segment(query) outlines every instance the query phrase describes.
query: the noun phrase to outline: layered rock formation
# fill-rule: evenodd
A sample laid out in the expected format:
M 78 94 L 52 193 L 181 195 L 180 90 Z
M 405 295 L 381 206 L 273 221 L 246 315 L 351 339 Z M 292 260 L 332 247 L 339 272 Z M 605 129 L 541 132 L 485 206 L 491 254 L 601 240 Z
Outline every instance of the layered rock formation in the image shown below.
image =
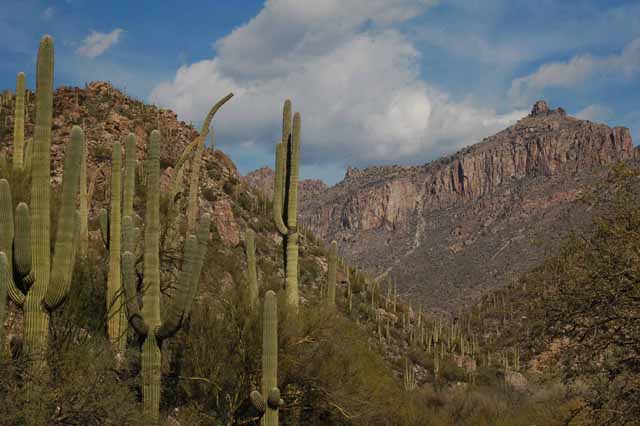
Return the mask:
M 612 163 L 633 158 L 634 150 L 629 130 L 622 127 L 613 128 L 567 116 L 562 108 L 551 110 L 543 100 L 533 106 L 531 114 L 510 127 L 454 154 L 422 166 L 408 167 L 372 167 L 361 170 L 349 168 L 343 181 L 325 191 L 315 191 L 313 196 L 303 195 L 300 221 L 327 241 L 336 239 L 343 254 L 375 271 L 380 278 L 391 277 L 397 281 L 399 289 L 433 306 L 450 307 L 449 301 L 460 297 L 469 298 L 485 287 L 504 284 L 537 262 L 571 226 L 587 219 L 586 213 L 572 201 Z

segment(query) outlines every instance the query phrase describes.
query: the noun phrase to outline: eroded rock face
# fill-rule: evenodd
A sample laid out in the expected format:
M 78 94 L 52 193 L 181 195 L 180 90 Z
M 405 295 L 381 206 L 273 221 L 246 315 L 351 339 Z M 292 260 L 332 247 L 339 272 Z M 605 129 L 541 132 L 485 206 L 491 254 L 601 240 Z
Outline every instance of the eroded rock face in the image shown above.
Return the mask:
M 562 108 L 552 109 L 542 100 L 533 105 L 531 114 L 510 127 L 452 155 L 422 166 L 410 167 L 390 166 L 359 169 L 349 167 L 343 181 L 328 189 L 316 191 L 312 196 L 302 195 L 300 221 L 328 242 L 337 239 L 342 254 L 372 269 L 381 277 L 391 275 L 397 279 L 399 289 L 421 297 L 427 304 L 442 305 L 455 291 L 472 294 L 483 287 L 501 284 L 535 263 L 546 248 L 534 246 L 533 240 L 556 241 L 573 224 L 583 220 L 583 212 L 567 211 L 582 189 L 610 164 L 633 158 L 635 154 L 629 130 L 581 120 L 566 115 Z

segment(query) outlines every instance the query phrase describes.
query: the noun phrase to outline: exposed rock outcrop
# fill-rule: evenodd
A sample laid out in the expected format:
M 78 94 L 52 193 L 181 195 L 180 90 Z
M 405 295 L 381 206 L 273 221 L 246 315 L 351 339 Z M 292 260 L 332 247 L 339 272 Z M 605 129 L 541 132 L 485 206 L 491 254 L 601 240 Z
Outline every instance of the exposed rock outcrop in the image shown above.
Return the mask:
M 418 296 L 431 305 L 442 305 L 453 296 L 468 295 L 483 287 L 504 284 L 537 261 L 544 249 L 548 249 L 572 225 L 585 219 L 585 213 L 571 207 L 581 190 L 610 164 L 633 158 L 635 153 L 629 130 L 623 127 L 611 127 L 567 116 L 562 108 L 550 109 L 545 101 L 537 101 L 530 114 L 508 128 L 452 155 L 422 166 L 408 167 L 392 166 L 348 169 L 344 180 L 329 189 L 302 196 L 301 221 L 328 242 L 334 239 L 339 242 L 341 252 L 359 263 L 367 265 L 381 277 L 392 276 L 397 279 L 399 290 Z M 533 244 L 538 240 L 546 242 L 544 246 Z

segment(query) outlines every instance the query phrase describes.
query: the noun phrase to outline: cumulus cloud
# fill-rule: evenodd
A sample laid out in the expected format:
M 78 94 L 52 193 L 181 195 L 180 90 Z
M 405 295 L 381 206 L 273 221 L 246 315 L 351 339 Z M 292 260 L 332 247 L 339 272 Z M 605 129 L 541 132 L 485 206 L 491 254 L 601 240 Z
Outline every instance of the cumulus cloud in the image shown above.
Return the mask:
M 111 47 L 118 43 L 120 37 L 124 30 L 120 28 L 117 28 L 108 33 L 104 33 L 93 31 L 84 39 L 81 46 L 77 50 L 77 54 L 90 58 L 95 58 L 101 55 Z
M 309 164 L 336 163 L 361 165 L 376 162 L 405 161 L 422 161 L 477 140 L 515 121 L 528 112 L 523 110 L 499 116 L 494 110 L 468 102 L 455 102 L 445 93 L 429 85 L 419 77 L 418 66 L 419 53 L 395 25 L 425 11 L 436 2 L 428 0 L 361 0 L 316 2 L 296 0 L 273 0 L 267 2 L 263 10 L 249 22 L 215 43 L 216 57 L 180 67 L 173 80 L 158 85 L 151 93 L 150 101 L 175 109 L 183 120 L 199 122 L 214 102 L 231 90 L 236 95 L 217 115 L 218 141 L 272 143 L 279 137 L 282 104 L 285 98 L 292 98 L 294 110 L 302 113 L 303 161 Z
M 620 76 L 628 78 L 640 72 L 640 37 L 632 41 L 618 54 L 600 57 L 584 54 L 578 55 L 565 62 L 555 62 L 544 64 L 533 73 L 513 80 L 509 93 L 510 97 L 520 103 L 527 103 L 536 96 L 542 89 L 550 87 L 563 88 L 574 88 L 595 80 Z

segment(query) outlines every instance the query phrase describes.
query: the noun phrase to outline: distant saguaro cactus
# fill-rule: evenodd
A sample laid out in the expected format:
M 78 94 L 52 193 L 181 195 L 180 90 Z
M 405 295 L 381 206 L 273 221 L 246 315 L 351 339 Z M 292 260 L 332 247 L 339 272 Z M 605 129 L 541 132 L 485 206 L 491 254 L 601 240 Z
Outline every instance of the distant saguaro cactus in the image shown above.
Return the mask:
M 335 306 L 336 302 L 336 284 L 337 262 L 337 241 L 332 241 L 329 251 L 328 262 L 328 268 L 327 279 L 328 283 L 327 298 L 327 304 L 330 306 Z
M 151 135 L 147 163 L 145 167 L 147 174 L 147 199 L 144 236 L 144 276 L 142 286 L 142 307 L 138 302 L 134 253 L 127 249 L 122 256 L 123 278 L 127 304 L 127 313 L 130 324 L 142 342 L 142 388 L 144 412 L 156 421 L 159 417 L 161 370 L 161 347 L 164 340 L 174 335 L 181 327 L 184 319 L 188 314 L 195 287 L 199 278 L 206 249 L 210 224 L 210 214 L 204 214 L 198 225 L 196 235 L 191 234 L 185 239 L 182 270 L 178 279 L 173 300 L 163 321 L 160 314 L 160 259 L 159 255 L 160 235 L 160 207 L 159 203 L 160 181 L 159 149 L 160 139 L 160 131 L 154 130 Z M 123 219 L 124 231 L 123 248 L 132 249 L 133 220 L 128 216 Z
M 256 266 L 255 247 L 255 233 L 252 229 L 248 229 L 245 233 L 245 239 L 248 273 L 247 271 L 248 281 L 248 296 L 249 304 L 253 310 L 258 300 L 258 287 Z
M 276 227 L 283 237 L 283 246 L 285 246 L 285 263 L 287 303 L 297 311 L 299 303 L 298 276 L 298 238 L 297 215 L 298 187 L 300 144 L 301 118 L 299 113 L 295 113 L 292 125 L 291 118 L 291 101 L 286 99 L 283 111 L 283 129 L 282 140 L 276 144 L 276 163 L 273 208 L 274 219 Z

